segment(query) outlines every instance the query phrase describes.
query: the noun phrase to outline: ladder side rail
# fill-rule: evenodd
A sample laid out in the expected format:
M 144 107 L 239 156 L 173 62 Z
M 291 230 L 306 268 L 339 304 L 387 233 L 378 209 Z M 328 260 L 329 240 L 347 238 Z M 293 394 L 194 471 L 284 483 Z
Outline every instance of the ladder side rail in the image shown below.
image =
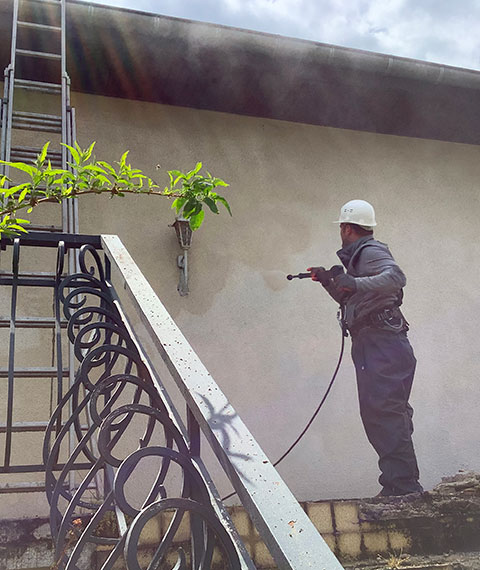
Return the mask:
M 12 35 L 11 46 L 11 65 L 15 65 L 17 45 L 18 20 L 19 6 L 19 0 L 14 0 L 13 11 Z
M 63 396 L 63 374 L 62 333 L 62 315 L 59 291 L 61 281 L 63 273 L 63 262 L 65 243 L 60 241 L 57 257 L 57 263 L 55 280 L 55 284 L 53 289 L 54 307 L 54 316 L 55 324 L 54 328 L 57 377 L 57 400 L 56 405 L 59 405 Z M 61 429 L 62 419 L 61 414 L 57 424 L 57 432 Z
M 10 467 L 12 446 L 12 437 L 14 394 L 15 372 L 15 345 L 17 298 L 18 292 L 19 257 L 20 257 L 20 242 L 18 238 L 14 240 L 13 248 L 12 269 L 13 277 L 11 297 L 10 322 L 9 343 L 8 371 L 7 392 L 7 410 L 5 440 L 5 449 L 3 469 L 7 471 Z
M 61 55 L 61 106 L 62 128 L 62 143 L 69 144 L 67 107 L 68 103 L 68 91 L 69 87 L 68 77 L 66 71 L 66 9 L 65 0 L 60 0 L 61 4 Z M 62 223 L 63 231 L 71 234 L 71 224 L 69 212 L 69 200 L 64 200 L 62 204 Z M 61 150 L 62 162 L 62 168 L 66 170 L 67 166 L 68 151 L 66 147 L 62 146 Z M 71 265 L 69 259 L 69 265 Z
M 66 120 L 65 137 L 64 143 L 68 144 L 69 146 L 73 146 L 75 142 L 73 132 L 72 113 L 70 97 L 70 77 L 65 73 L 66 88 L 65 95 L 65 116 Z M 75 214 L 74 199 L 67 199 L 68 233 L 79 233 L 75 231 L 76 225 L 75 221 Z M 72 252 L 71 271 L 76 272 L 76 265 L 75 261 L 78 256 L 77 256 L 76 252 Z M 73 171 L 73 166 L 68 166 L 69 170 Z M 66 152 L 69 157 L 69 151 L 63 147 Z
M 79 215 L 78 198 L 72 198 L 73 208 L 73 233 L 78 235 L 79 231 Z M 70 127 L 71 137 L 72 143 L 77 140 L 76 127 L 76 115 L 75 108 L 70 107 Z M 75 250 L 76 258 L 76 271 L 78 271 L 78 250 Z
M 5 148 L 5 161 L 10 161 L 11 145 L 11 137 L 13 114 L 13 101 L 15 77 L 15 68 L 16 58 L 17 40 L 18 22 L 19 0 L 14 0 L 13 11 L 12 36 L 11 45 L 11 55 L 10 70 L 8 86 L 7 102 L 6 123 Z M 9 169 L 7 165 L 5 169 L 5 174 L 8 175 Z
M 61 78 L 62 120 L 62 143 L 68 143 L 68 137 L 67 132 L 68 126 L 67 124 L 68 120 L 67 116 L 68 94 L 69 83 L 66 71 L 66 38 L 65 21 L 66 17 L 65 0 L 61 0 L 61 74 Z M 62 168 L 67 168 L 67 149 L 62 146 Z
M 12 135 L 13 107 L 14 84 L 15 80 L 14 65 L 12 62 L 9 66 L 8 79 L 6 90 L 6 101 L 3 118 L 2 127 L 2 132 L 3 154 L 2 160 L 10 161 L 12 142 L 11 143 Z M 4 164 L 4 174 L 8 176 L 9 172 L 9 166 Z
M 4 70 L 4 92 L 3 97 L 1 101 L 1 131 L 0 154 L 0 160 L 6 160 L 6 139 L 7 127 L 8 105 L 9 88 L 10 76 L 10 65 Z M 4 174 L 6 170 L 6 166 L 4 164 L 0 164 L 0 174 Z

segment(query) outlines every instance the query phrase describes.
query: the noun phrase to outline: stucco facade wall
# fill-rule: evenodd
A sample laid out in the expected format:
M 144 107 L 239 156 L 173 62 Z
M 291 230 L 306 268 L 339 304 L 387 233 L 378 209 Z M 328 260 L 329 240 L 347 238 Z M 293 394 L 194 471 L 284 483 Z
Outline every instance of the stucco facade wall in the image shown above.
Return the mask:
M 111 200 L 105 197 L 86 197 L 80 201 L 80 232 L 118 234 L 194 348 L 272 461 L 277 459 L 301 431 L 323 395 L 335 367 L 341 340 L 336 318 L 336 306 L 319 285 L 307 280 L 287 282 L 284 275 L 301 271 L 311 265 L 334 265 L 339 244 L 338 227 L 333 224 L 343 203 L 352 198 L 365 198 L 376 207 L 378 226 L 375 237 L 388 244 L 407 277 L 404 311 L 411 325 L 410 337 L 419 362 L 411 402 L 415 410 L 415 442 L 424 488 L 431 488 L 441 477 L 461 469 L 479 469 L 478 440 L 478 358 L 477 319 L 480 303 L 477 292 L 479 277 L 477 230 L 479 211 L 480 148 L 476 146 L 365 133 L 73 93 L 72 99 L 77 111 L 78 140 L 83 147 L 95 140 L 97 158 L 113 161 L 129 148 L 129 160 L 164 185 L 166 169 L 191 169 L 200 159 L 209 171 L 231 183 L 225 192 L 234 213 L 231 219 L 225 211 L 219 216 L 207 213 L 205 225 L 194 234 L 190 257 L 190 296 L 178 296 L 176 256 L 180 253 L 171 224 L 175 218 L 166 199 L 142 196 Z M 296 450 L 279 466 L 279 472 L 299 500 L 364 497 L 378 493 L 376 456 L 365 437 L 359 415 L 353 366 L 350 360 L 348 339 L 344 361 L 334 388 L 317 420 Z M 221 492 L 230 491 L 227 482 L 220 483 Z

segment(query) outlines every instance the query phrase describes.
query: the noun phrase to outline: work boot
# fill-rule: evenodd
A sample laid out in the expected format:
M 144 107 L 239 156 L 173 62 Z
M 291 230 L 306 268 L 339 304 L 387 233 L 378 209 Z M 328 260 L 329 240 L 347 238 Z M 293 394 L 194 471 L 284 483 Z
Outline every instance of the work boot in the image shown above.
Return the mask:
M 401 490 L 397 488 L 390 488 L 384 487 L 374 498 L 398 497 L 403 497 L 407 496 L 420 495 L 424 492 L 422 487 L 419 485 L 420 489 L 416 490 L 407 491 Z

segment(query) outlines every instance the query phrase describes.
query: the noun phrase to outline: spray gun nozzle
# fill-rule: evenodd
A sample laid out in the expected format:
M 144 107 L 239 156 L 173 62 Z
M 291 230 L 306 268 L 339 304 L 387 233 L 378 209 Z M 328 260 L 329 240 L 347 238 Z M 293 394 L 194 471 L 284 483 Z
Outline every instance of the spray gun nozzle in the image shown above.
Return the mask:
M 311 278 L 311 274 L 310 272 L 308 273 L 301 273 L 294 275 L 289 274 L 286 277 L 289 281 L 296 278 L 300 279 Z

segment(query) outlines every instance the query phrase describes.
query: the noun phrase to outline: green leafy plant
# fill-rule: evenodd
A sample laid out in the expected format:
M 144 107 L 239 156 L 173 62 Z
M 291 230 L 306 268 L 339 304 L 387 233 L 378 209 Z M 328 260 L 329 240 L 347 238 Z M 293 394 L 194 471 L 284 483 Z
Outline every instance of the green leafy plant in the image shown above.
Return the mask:
M 68 169 L 53 168 L 51 162 L 47 157 L 49 144 L 47 142 L 33 164 L 18 162 L 0 162 L 27 175 L 29 181 L 11 186 L 12 180 L 6 176 L 0 177 L 0 234 L 9 235 L 17 235 L 21 232 L 26 233 L 29 220 L 19 217 L 18 212 L 25 210 L 29 215 L 35 207 L 45 202 L 58 202 L 88 194 L 106 194 L 123 197 L 127 194 L 144 194 L 164 197 L 173 199 L 172 207 L 178 215 L 189 221 L 191 227 L 194 231 L 200 227 L 204 219 L 206 205 L 215 214 L 220 213 L 217 204 L 221 202 L 231 216 L 231 210 L 227 200 L 216 192 L 217 187 L 227 187 L 228 183 L 207 173 L 206 177 L 201 174 L 202 163 L 198 162 L 193 170 L 185 173 L 178 170 L 168 171 L 170 184 L 161 191 L 159 185 L 141 171 L 127 163 L 128 151 L 123 154 L 120 160 L 113 165 L 93 158 L 94 142 L 84 151 L 76 142 L 74 146 L 64 145 L 70 152 L 72 160 Z

